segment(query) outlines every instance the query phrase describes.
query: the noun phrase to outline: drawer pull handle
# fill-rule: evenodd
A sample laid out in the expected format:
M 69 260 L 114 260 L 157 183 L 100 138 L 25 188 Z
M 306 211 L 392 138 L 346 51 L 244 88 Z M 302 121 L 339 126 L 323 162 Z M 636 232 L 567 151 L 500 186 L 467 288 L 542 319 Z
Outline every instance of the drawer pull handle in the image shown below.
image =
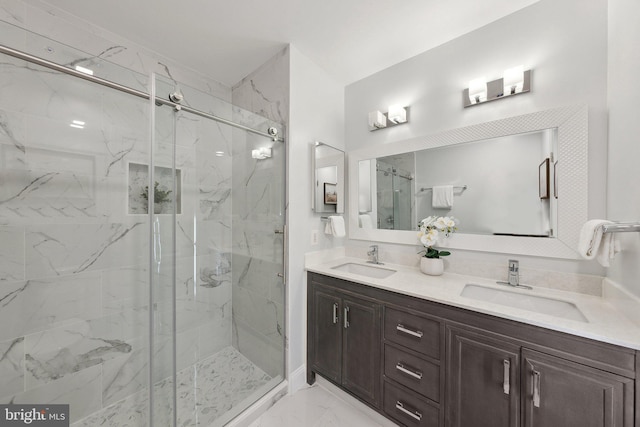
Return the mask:
M 540 384 L 541 380 L 541 376 L 540 372 L 534 370 L 533 373 L 533 403 L 534 407 L 539 408 L 540 406 L 541 388 Z
M 397 328 L 396 326 L 397 331 L 419 338 L 423 338 L 423 332 L 418 330 L 419 331 L 415 331 L 407 328 L 403 325 L 401 324 L 397 324 Z
M 409 416 L 419 421 L 421 420 L 422 416 L 422 414 L 416 410 L 412 411 L 406 409 L 401 401 L 397 401 L 396 404 L 396 409 L 397 409 Z
M 503 372 L 503 388 L 504 394 L 509 395 L 510 393 L 510 361 L 506 359 L 503 362 L 504 371 Z
M 338 322 L 338 303 L 334 303 L 333 306 L 333 324 L 339 323 Z
M 416 370 L 410 369 L 401 363 L 397 363 L 396 368 L 398 370 L 403 373 L 415 378 L 421 380 L 423 376 L 422 372 Z

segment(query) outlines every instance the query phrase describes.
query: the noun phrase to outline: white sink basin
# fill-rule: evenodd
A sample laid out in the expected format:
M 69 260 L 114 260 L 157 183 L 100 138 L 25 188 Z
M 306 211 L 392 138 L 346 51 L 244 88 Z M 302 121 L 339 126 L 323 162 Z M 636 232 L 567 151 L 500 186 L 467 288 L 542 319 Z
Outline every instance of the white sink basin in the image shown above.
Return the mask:
M 587 318 L 583 314 L 575 304 L 566 301 L 550 298 L 532 295 L 519 290 L 514 291 L 498 289 L 471 284 L 466 284 L 460 295 L 468 298 L 507 306 L 567 319 L 588 322 Z
M 397 271 L 391 269 L 370 265 L 354 263 L 347 263 L 331 268 L 333 269 L 354 274 L 365 276 L 372 278 L 385 278 L 395 273 Z

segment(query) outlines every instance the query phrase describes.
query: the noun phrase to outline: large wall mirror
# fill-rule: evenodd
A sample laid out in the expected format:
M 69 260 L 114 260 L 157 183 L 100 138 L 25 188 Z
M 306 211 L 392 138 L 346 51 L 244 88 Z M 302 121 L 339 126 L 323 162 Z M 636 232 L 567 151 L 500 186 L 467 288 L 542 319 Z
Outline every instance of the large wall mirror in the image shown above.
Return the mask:
M 416 231 L 418 221 L 430 215 L 457 217 L 460 231 L 447 241 L 446 245 L 453 248 L 565 258 L 575 258 L 579 229 L 587 217 L 587 107 L 568 107 L 504 119 L 349 153 L 350 194 L 357 196 L 350 198 L 350 238 L 417 245 Z
M 312 161 L 312 209 L 317 213 L 344 213 L 345 165 L 345 156 L 344 152 L 325 143 L 317 141 L 313 144 Z

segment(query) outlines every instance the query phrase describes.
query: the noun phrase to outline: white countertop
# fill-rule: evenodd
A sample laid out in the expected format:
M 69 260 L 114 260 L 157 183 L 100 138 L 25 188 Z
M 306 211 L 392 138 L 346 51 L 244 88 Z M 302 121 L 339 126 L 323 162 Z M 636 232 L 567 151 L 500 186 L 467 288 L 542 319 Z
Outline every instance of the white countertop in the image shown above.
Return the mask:
M 494 316 L 571 334 L 633 349 L 640 350 L 640 326 L 627 318 L 604 298 L 572 292 L 535 287 L 531 290 L 509 288 L 488 279 L 445 272 L 442 276 L 426 276 L 416 267 L 386 263 L 379 267 L 396 270 L 391 276 L 381 279 L 336 270 L 331 268 L 347 263 L 355 263 L 373 266 L 358 258 L 341 257 L 341 258 L 317 264 L 307 265 L 306 270 L 406 295 Z M 506 291 L 510 291 L 569 302 L 575 304 L 589 322 L 568 319 L 460 296 L 466 284 L 474 284 Z

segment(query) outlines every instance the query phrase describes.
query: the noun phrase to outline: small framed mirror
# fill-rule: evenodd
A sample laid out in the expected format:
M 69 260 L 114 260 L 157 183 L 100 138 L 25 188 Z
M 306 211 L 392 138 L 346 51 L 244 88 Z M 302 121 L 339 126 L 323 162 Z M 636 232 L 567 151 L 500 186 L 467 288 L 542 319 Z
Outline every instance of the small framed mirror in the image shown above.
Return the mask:
M 312 148 L 312 196 L 311 200 L 312 204 L 312 210 L 317 213 L 344 213 L 344 187 L 345 155 L 343 151 L 320 141 L 316 141 Z

